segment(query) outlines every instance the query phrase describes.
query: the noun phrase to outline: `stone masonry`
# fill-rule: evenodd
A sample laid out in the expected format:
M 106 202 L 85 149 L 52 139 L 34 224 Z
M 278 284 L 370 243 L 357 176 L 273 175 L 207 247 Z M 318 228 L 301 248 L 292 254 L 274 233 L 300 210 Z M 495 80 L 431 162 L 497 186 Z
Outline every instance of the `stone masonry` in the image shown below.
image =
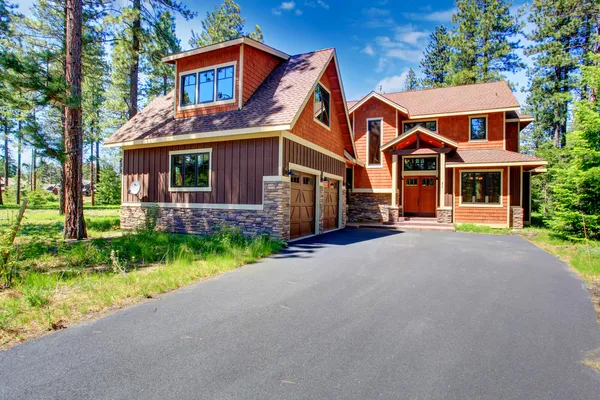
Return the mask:
M 447 224 L 452 223 L 452 209 L 450 208 L 438 208 L 436 213 L 437 215 L 437 222 L 439 223 L 443 223 Z
M 221 226 L 239 227 L 245 235 L 268 234 L 285 241 L 289 240 L 289 229 L 290 195 L 291 191 L 290 182 L 282 181 L 263 181 L 263 210 L 244 210 L 160 207 L 155 205 L 133 206 L 121 206 L 121 229 L 140 229 L 146 224 L 147 218 L 152 218 L 152 214 L 155 213 L 156 227 L 169 232 L 203 234 L 214 232 Z
M 387 206 L 391 205 L 391 193 L 351 193 L 348 208 L 348 221 L 353 222 L 373 221 L 382 222 L 387 222 L 388 216 Z
M 520 207 L 512 207 L 511 210 L 511 225 L 513 229 L 522 229 L 524 225 L 524 209 Z

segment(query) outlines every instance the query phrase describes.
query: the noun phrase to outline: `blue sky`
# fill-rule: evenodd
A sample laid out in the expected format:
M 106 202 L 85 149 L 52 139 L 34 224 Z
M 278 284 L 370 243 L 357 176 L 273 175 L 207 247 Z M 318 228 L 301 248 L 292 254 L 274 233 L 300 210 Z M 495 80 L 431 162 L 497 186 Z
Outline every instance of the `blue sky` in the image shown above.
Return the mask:
M 362 0 L 293 0 L 285 1 L 265 0 L 259 1 L 237 0 L 246 19 L 246 30 L 250 32 L 257 23 L 263 31 L 265 43 L 289 54 L 294 54 L 332 47 L 336 48 L 347 100 L 357 100 L 381 84 L 385 92 L 401 91 L 407 69 L 412 67 L 420 77 L 419 62 L 429 39 L 429 35 L 437 25 L 443 24 L 451 28 L 451 17 L 455 8 L 453 0 L 406 0 L 401 2 L 390 0 L 376 0 L 369 2 Z M 177 34 L 184 49 L 190 49 L 188 42 L 192 30 L 201 31 L 201 20 L 219 2 L 181 0 L 199 15 L 194 19 L 186 22 L 182 17 L 177 17 Z M 525 71 L 506 76 L 510 81 L 518 85 L 516 96 L 522 104 L 526 95 L 519 90 L 526 87 L 527 81 Z M 20 10 L 25 15 L 33 0 L 19 0 Z M 127 4 L 129 0 L 117 0 L 118 4 Z M 516 0 L 517 6 L 523 0 Z

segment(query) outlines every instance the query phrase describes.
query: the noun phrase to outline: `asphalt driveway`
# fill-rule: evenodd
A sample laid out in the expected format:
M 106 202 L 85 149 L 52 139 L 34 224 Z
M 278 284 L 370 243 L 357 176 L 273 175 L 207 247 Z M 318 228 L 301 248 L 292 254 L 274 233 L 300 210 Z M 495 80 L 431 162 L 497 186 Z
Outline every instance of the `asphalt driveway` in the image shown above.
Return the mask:
M 568 269 L 567 265 L 519 237 L 433 232 L 392 233 L 378 230 L 344 230 L 293 244 L 286 252 L 263 261 L 112 314 L 95 322 L 79 325 L 0 353 L 0 399 L 447 399 L 597 399 L 600 392 L 600 375 L 581 363 L 587 352 L 600 347 L 600 330 L 584 284 Z

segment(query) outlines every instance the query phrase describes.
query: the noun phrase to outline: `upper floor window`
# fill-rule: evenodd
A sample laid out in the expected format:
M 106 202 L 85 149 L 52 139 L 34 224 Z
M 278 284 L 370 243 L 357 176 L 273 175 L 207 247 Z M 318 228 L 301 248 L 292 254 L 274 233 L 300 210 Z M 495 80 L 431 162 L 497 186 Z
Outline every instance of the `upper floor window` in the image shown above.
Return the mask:
M 382 119 L 367 119 L 367 142 L 368 162 L 368 166 L 382 166 L 381 159 L 382 131 Z
M 234 101 L 235 93 L 235 65 L 225 65 L 205 68 L 181 74 L 180 85 L 180 106 L 185 107 L 197 105 L 210 105 L 210 103 L 230 102 Z
M 431 131 L 437 131 L 437 121 L 435 120 L 430 120 L 428 121 L 427 121 L 404 122 L 403 132 L 406 132 L 411 129 L 417 126 L 421 126 Z
M 330 127 L 330 94 L 326 88 L 319 83 L 315 86 L 314 97 L 314 119 L 327 127 Z
M 470 140 L 487 140 L 487 117 L 483 116 L 481 117 L 470 117 Z
M 175 151 L 170 153 L 170 191 L 177 191 L 210 190 L 211 153 L 211 149 L 197 149 L 199 150 Z

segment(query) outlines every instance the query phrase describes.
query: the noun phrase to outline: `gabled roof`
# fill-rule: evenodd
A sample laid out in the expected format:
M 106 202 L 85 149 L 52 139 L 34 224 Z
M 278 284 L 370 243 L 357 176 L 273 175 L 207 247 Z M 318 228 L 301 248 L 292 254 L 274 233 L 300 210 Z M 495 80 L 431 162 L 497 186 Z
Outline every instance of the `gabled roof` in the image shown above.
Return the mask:
M 485 83 L 429 89 L 414 91 L 378 94 L 394 104 L 408 110 L 407 115 L 411 118 L 424 118 L 456 114 L 466 114 L 474 112 L 499 111 L 506 111 L 517 110 L 520 106 L 517 100 L 506 82 L 499 82 Z M 362 105 L 362 100 L 355 102 L 349 102 L 350 113 Z M 362 99 L 373 96 L 374 91 Z
M 452 147 L 456 148 L 460 145 L 458 143 L 452 140 L 434 132 L 424 127 L 417 125 L 383 145 L 381 148 L 381 152 L 389 148 L 418 133 L 422 133 L 442 143 L 447 144 Z
M 289 55 L 255 40 L 245 37 L 234 39 L 186 51 L 169 55 L 161 59 L 162 62 L 172 64 L 178 59 L 208 52 L 228 47 L 242 44 L 246 44 L 285 60 L 290 59 Z
M 231 135 L 258 132 L 290 130 L 295 122 L 318 80 L 335 56 L 334 48 L 292 56 L 286 61 L 277 66 L 259 87 L 241 110 L 184 118 L 175 118 L 174 102 L 174 91 L 153 101 L 106 140 L 106 146 L 143 144 L 201 138 L 208 135 Z M 345 103 L 342 89 L 342 103 Z
M 353 110 L 358 108 L 365 103 L 370 99 L 374 97 L 387 104 L 408 115 L 409 111 L 404 107 L 397 103 L 389 99 L 383 94 L 372 91 L 368 95 L 364 97 L 360 100 L 353 103 L 352 108 L 348 104 L 348 108 Z
M 495 165 L 524 165 L 537 166 L 546 165 L 547 161 L 541 158 L 527 155 L 521 153 L 498 149 L 485 149 L 481 150 L 458 150 L 452 155 L 447 158 L 446 162 L 446 166 L 450 168 L 454 167 L 469 166 L 485 166 L 486 164 Z

